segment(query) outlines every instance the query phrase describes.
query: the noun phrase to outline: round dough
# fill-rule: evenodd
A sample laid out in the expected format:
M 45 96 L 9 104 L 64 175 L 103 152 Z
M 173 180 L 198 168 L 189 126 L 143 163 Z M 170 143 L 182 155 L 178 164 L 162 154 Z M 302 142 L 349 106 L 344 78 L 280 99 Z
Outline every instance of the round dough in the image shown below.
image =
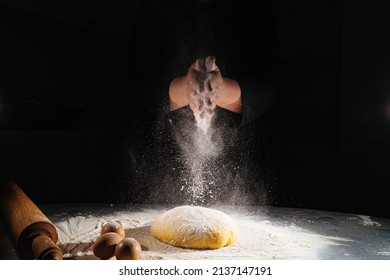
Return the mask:
M 172 209 L 162 214 L 154 220 L 151 227 L 151 231 L 154 236 L 160 240 L 175 246 L 179 247 L 201 249 L 215 249 L 232 244 L 237 239 L 237 227 L 233 219 L 226 214 L 220 211 L 197 206 L 181 206 Z

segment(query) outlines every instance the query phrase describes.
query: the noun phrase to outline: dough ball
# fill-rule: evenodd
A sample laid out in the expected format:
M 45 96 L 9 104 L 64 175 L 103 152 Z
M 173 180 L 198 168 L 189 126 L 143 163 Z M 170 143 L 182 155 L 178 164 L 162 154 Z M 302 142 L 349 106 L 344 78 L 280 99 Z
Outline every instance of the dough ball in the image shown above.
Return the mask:
M 217 249 L 232 244 L 236 240 L 238 232 L 237 227 L 233 219 L 226 214 L 220 211 L 212 209 L 196 206 L 181 206 L 172 209 L 162 214 L 154 220 L 151 227 L 151 231 L 154 236 L 160 240 L 177 247 L 201 249 Z

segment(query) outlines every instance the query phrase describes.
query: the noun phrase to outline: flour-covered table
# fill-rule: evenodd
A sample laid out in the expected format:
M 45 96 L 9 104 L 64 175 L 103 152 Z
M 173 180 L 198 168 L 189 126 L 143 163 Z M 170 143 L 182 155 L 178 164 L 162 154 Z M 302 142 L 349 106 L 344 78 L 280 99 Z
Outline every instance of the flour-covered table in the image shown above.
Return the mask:
M 160 214 L 175 206 L 166 206 L 141 205 L 135 206 L 95 204 L 58 204 L 54 205 L 40 205 L 41 209 L 56 226 L 59 236 L 59 245 L 64 253 L 64 259 L 96 259 L 92 252 L 92 244 L 99 234 L 102 225 L 106 222 L 112 220 L 121 222 L 125 228 L 127 237 L 132 237 L 138 240 L 142 247 L 142 259 L 304 259 L 308 260 L 317 259 L 390 259 L 390 220 L 380 218 L 361 215 L 305 209 L 264 207 L 211 207 L 225 212 L 235 220 L 239 228 L 239 239 L 232 245 L 214 250 L 198 250 L 178 248 L 160 241 L 153 237 L 150 232 L 150 223 Z M 2 224 L 0 224 L 0 242 L 1 246 L 0 259 L 14 259 L 18 258 L 8 233 Z

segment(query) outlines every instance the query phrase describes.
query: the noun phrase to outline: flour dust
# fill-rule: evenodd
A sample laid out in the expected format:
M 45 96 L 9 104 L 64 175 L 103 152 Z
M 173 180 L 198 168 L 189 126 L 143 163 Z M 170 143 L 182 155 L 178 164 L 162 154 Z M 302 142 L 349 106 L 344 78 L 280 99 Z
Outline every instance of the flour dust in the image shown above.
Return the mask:
M 215 58 L 210 56 L 204 59 L 198 59 L 195 64 L 195 68 L 192 75 L 198 86 L 190 96 L 190 106 L 194 116 L 196 126 L 185 124 L 180 127 L 180 132 L 176 131 L 175 137 L 181 153 L 183 161 L 187 170 L 187 176 L 182 178 L 182 186 L 180 190 L 188 193 L 190 197 L 189 203 L 193 205 L 204 205 L 216 203 L 219 199 L 220 195 L 223 191 L 220 187 L 220 182 L 227 182 L 225 180 L 229 175 L 224 168 L 226 162 L 224 155 L 226 140 L 221 130 L 216 129 L 212 126 L 212 122 L 216 105 L 216 94 L 213 85 L 213 81 L 215 78 L 214 70 L 216 69 Z M 233 179 L 229 184 L 234 184 Z
M 190 95 L 189 101 L 191 109 L 193 110 L 197 125 L 197 127 L 201 130 L 207 135 L 208 130 L 211 124 L 211 120 L 214 115 L 214 110 L 216 106 L 216 101 L 217 97 L 216 95 L 215 86 L 213 86 L 213 82 L 216 78 L 215 70 L 217 69 L 215 62 L 215 57 L 209 56 L 205 59 L 198 58 L 196 62 L 194 68 L 191 69 L 189 74 L 197 87 Z
M 122 184 L 121 193 L 123 198 L 119 202 L 141 203 L 167 205 L 182 205 L 186 204 L 203 206 L 218 205 L 264 205 L 267 201 L 267 181 L 263 180 L 264 168 L 258 160 L 257 153 L 253 144 L 255 128 L 248 126 L 237 128 L 242 116 L 222 109 L 216 106 L 216 90 L 213 86 L 215 59 L 211 57 L 202 60 L 198 60 L 193 78 L 200 87 L 191 94 L 190 107 L 184 107 L 171 112 L 162 104 L 154 126 L 145 126 L 138 130 L 139 134 L 131 135 L 125 149 L 127 153 L 123 155 L 123 162 L 118 163 L 118 167 L 123 167 L 122 176 L 116 185 Z M 161 92 L 161 96 L 165 96 L 167 92 Z

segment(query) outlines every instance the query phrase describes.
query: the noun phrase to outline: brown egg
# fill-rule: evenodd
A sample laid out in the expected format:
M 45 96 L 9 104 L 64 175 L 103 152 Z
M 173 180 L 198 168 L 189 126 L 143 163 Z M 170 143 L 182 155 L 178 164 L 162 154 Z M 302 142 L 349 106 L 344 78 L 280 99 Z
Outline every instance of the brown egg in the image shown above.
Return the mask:
M 113 232 L 109 232 L 102 235 L 96 240 L 93 246 L 93 252 L 95 256 L 101 259 L 108 259 L 114 256 L 115 254 L 115 249 L 117 245 L 123 238 L 118 234 Z
M 141 256 L 141 247 L 139 243 L 133 238 L 125 238 L 116 246 L 115 253 L 117 260 L 139 260 Z
M 112 222 L 106 222 L 108 223 L 104 224 L 101 230 L 101 232 L 100 234 L 102 235 L 109 232 L 114 232 L 118 234 L 123 238 L 125 238 L 125 231 L 122 225 L 118 222 L 114 222 L 110 221 Z

